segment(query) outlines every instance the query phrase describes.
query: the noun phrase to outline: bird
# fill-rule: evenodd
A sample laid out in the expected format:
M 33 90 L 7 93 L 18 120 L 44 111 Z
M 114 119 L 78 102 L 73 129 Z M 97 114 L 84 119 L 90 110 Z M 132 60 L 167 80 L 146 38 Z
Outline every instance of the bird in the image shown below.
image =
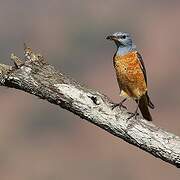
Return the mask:
M 130 33 L 124 32 L 116 32 L 112 34 L 105 37 L 108 40 L 114 41 L 114 42 L 116 46 L 116 51 L 113 57 L 113 63 L 116 73 L 117 81 L 119 86 L 120 92 L 120 96 L 123 96 L 124 98 L 120 103 L 116 104 L 113 105 L 113 109 L 118 106 L 123 107 L 127 109 L 123 104 L 128 98 L 132 99 L 137 103 L 137 107 L 134 113 L 132 113 L 128 112 L 131 114 L 128 119 L 132 118 L 133 117 L 137 118 L 138 113 L 138 109 L 140 110 L 142 115 L 146 120 L 151 121 L 152 121 L 152 117 L 150 113 L 149 108 L 154 109 L 155 107 L 153 103 L 152 103 L 148 94 L 147 81 L 147 75 L 145 65 L 143 59 L 141 55 L 138 51 L 132 37 Z

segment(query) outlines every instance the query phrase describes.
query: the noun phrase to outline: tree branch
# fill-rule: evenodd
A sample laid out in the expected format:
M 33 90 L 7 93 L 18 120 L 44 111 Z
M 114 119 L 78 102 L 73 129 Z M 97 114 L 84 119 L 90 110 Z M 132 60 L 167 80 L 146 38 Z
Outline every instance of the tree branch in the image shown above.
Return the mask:
M 159 158 L 177 167 L 180 167 L 180 137 L 168 132 L 141 118 L 136 119 L 127 119 L 129 115 L 126 110 L 121 110 L 118 108 L 112 109 L 111 107 L 114 103 L 106 96 L 96 91 L 87 88 L 79 84 L 79 83 L 63 74 L 55 70 L 55 68 L 46 62 L 42 55 L 33 53 L 29 47 L 25 47 L 24 54 L 25 52 L 25 60 L 24 62 L 19 58 L 13 54 L 11 56 L 15 66 L 11 66 L 0 64 L 0 85 L 9 87 L 19 89 L 39 97 L 70 111 L 84 119 L 96 125 L 110 133 L 122 139 Z

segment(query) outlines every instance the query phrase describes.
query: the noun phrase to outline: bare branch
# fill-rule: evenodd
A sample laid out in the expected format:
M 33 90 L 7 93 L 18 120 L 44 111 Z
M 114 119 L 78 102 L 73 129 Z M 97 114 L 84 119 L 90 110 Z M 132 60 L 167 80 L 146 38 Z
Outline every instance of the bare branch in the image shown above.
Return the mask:
M 25 53 L 25 60 L 24 62 L 19 58 L 13 54 L 11 58 L 16 66 L 11 66 L 0 64 L 0 85 L 9 87 L 19 89 L 39 97 L 70 111 L 84 119 L 96 125 L 110 133 L 124 140 L 165 161 L 178 167 L 180 167 L 180 137 L 168 132 L 141 118 L 137 119 L 127 119 L 128 115 L 126 110 L 121 111 L 119 108 L 112 109 L 113 102 L 106 96 L 96 91 L 87 88 L 81 85 L 74 80 L 55 70 L 55 68 L 47 63 L 42 55 L 36 54 L 29 48 L 25 46 L 24 55 Z

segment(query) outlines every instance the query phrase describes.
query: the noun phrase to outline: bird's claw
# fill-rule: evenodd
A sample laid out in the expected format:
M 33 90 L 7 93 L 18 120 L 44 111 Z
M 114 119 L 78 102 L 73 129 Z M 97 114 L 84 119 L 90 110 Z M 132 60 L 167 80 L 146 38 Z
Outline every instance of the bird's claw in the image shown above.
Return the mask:
M 124 106 L 122 102 L 114 104 L 110 107 L 112 107 L 112 110 L 117 107 L 121 108 L 119 109 L 122 110 L 122 108 L 126 109 L 127 111 L 127 107 L 125 105 Z
M 139 114 L 138 112 L 133 113 L 131 112 L 126 112 L 131 115 L 126 119 L 128 120 L 134 117 L 136 119 L 138 118 L 136 117 L 140 115 Z

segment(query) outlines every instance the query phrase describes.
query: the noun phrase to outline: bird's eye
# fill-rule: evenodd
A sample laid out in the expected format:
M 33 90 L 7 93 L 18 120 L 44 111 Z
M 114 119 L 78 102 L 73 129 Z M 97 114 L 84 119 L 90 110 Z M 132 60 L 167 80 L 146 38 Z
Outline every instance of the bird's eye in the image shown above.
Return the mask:
M 124 35 L 120 36 L 121 39 L 125 39 L 126 37 L 126 35 Z

